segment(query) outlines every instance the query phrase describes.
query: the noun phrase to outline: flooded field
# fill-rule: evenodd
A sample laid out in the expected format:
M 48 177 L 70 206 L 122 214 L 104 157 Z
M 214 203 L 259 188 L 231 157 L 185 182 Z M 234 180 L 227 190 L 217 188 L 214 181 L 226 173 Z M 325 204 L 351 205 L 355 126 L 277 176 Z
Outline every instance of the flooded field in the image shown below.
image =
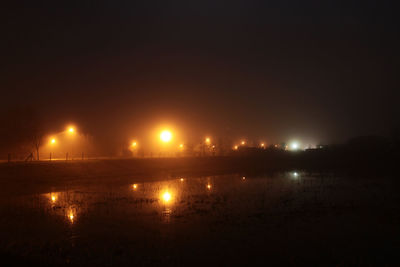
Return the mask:
M 400 200 L 398 183 L 395 179 L 341 176 L 329 174 L 316 174 L 294 171 L 260 176 L 227 175 L 198 177 L 176 177 L 162 181 L 142 182 L 132 178 L 131 183 L 121 184 L 105 183 L 54 187 L 52 191 L 26 194 L 3 198 L 0 205 L 1 219 L 0 254 L 9 263 L 21 264 L 107 266 L 116 265 L 236 265 L 253 264 L 294 265 L 313 264 L 333 266 L 350 265 L 395 265 L 396 255 L 400 248 Z

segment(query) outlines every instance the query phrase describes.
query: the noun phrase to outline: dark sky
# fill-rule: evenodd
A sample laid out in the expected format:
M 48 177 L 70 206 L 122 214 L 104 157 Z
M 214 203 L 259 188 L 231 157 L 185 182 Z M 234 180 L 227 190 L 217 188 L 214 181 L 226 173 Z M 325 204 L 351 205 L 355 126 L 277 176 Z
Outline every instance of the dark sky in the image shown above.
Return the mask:
M 308 142 L 340 142 L 357 135 L 388 133 L 398 122 L 399 98 L 396 94 L 399 56 L 398 25 L 396 10 L 388 1 L 210 1 L 197 1 L 52 1 L 15 1 L 1 9 L 2 24 L 1 59 L 4 68 L 1 75 L 2 108 L 31 105 L 55 125 L 74 122 L 87 132 L 107 138 L 125 138 L 144 135 L 151 128 L 162 123 L 172 124 L 191 138 L 208 134 L 234 137 L 263 138 L 269 142 L 286 141 L 294 138 Z

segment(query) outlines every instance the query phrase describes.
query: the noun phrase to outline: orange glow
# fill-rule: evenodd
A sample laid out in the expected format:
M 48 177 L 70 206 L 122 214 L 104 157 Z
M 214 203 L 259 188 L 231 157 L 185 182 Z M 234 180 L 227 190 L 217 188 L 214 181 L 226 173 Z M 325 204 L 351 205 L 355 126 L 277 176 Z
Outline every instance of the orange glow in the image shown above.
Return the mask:
M 209 137 L 208 136 L 205 140 L 205 141 L 208 145 L 211 141 Z
M 73 134 L 75 131 L 76 130 L 72 127 L 69 127 L 68 130 L 69 133 Z
M 55 193 L 51 193 L 50 196 L 51 202 L 54 203 L 57 201 L 57 194 Z
M 242 179 L 243 180 L 245 180 L 247 178 L 243 176 Z
M 137 189 L 137 184 L 133 184 L 133 186 L 132 186 L 134 190 Z
M 261 147 L 264 147 L 266 145 L 263 143 L 261 143 Z
M 237 150 L 238 148 L 238 146 L 236 144 L 234 147 L 234 150 Z
M 54 138 L 53 137 L 50 141 L 50 144 L 55 144 L 56 143 L 56 139 Z
M 210 190 L 211 190 L 211 186 L 212 188 L 211 184 L 207 184 L 207 189 Z
M 165 202 L 169 202 L 171 199 L 171 195 L 167 190 L 162 196 L 162 197 L 164 201 Z
M 242 140 L 241 145 L 245 145 L 246 143 L 247 142 L 243 141 Z
M 181 178 L 180 181 L 183 182 L 184 180 L 184 178 Z
M 137 142 L 135 141 L 133 141 L 131 145 L 132 147 L 136 147 L 137 146 Z
M 161 141 L 165 142 L 166 143 L 171 141 L 172 139 L 172 133 L 170 131 L 166 130 L 165 130 L 161 132 L 160 137 Z
M 184 145 L 182 144 L 180 144 L 179 147 L 181 149 L 183 149 Z
M 75 218 L 74 214 L 72 210 L 71 209 L 68 215 L 68 217 L 71 223 L 75 222 L 74 221 L 74 217 Z

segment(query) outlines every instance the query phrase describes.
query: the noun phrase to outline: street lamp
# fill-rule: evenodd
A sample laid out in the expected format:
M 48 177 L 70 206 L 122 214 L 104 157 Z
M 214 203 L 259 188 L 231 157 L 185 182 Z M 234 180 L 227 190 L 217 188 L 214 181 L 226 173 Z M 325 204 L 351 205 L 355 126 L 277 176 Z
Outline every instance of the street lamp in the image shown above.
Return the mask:
M 161 141 L 167 143 L 171 141 L 172 139 L 172 133 L 170 131 L 166 130 L 165 130 L 161 132 L 160 137 Z
M 291 145 L 291 149 L 293 150 L 297 150 L 299 147 L 298 143 L 297 142 L 293 142 Z

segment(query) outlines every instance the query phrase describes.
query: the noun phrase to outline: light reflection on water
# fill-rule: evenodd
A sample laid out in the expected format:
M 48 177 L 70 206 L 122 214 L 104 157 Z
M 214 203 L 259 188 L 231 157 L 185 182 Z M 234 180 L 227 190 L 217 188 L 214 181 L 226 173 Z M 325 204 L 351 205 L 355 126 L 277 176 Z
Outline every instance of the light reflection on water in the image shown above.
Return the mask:
M 80 224 L 83 217 L 86 221 L 98 217 L 114 218 L 124 219 L 126 214 L 133 218 L 142 218 L 171 223 L 177 218 L 192 216 L 203 216 L 209 214 L 213 216 L 219 216 L 221 210 L 231 213 L 249 212 L 264 207 L 268 204 L 267 197 L 274 198 L 281 194 L 291 192 L 302 183 L 300 172 L 294 171 L 269 179 L 265 176 L 257 177 L 237 175 L 210 176 L 198 178 L 189 178 L 179 177 L 175 179 L 163 181 L 135 183 L 121 186 L 108 186 L 104 185 L 92 186 L 84 186 L 77 188 L 51 192 L 39 195 L 33 195 L 24 198 L 33 200 L 33 208 L 45 210 L 47 216 L 54 216 L 62 219 L 70 225 Z M 296 183 L 290 182 L 296 180 Z
M 33 258 L 43 254 L 44 259 L 58 259 L 55 265 L 60 262 L 69 264 L 71 258 L 78 262 L 88 255 L 80 265 L 94 265 L 105 262 L 110 265 L 118 265 L 114 260 L 121 257 L 138 257 L 143 266 L 151 258 L 166 259 L 172 255 L 184 255 L 190 253 L 200 243 L 203 249 L 208 243 L 217 248 L 216 255 L 220 255 L 220 249 L 236 240 L 247 240 L 249 236 L 260 239 L 252 249 L 260 248 L 264 251 L 266 238 L 272 236 L 271 241 L 272 246 L 284 236 L 301 233 L 292 239 L 303 243 L 304 234 L 313 230 L 314 226 L 324 218 L 328 221 L 315 236 L 319 236 L 332 226 L 331 220 L 341 215 L 340 223 L 346 221 L 342 215 L 351 214 L 361 206 L 369 213 L 371 205 L 379 209 L 387 202 L 385 190 L 391 191 L 393 186 L 379 187 L 373 182 L 346 179 L 332 175 L 310 174 L 298 170 L 279 174 L 258 176 L 247 174 L 212 176 L 197 178 L 179 177 L 175 179 L 151 182 L 133 179 L 123 184 L 103 184 L 53 188 L 46 193 L 17 196 L 0 202 L 2 210 L 1 225 L 5 230 L 0 241 L 0 247 L 13 249 L 18 253 L 29 250 Z M 371 200 L 371 195 L 380 193 L 386 197 Z M 245 250 L 250 242 L 239 242 Z M 97 258 L 100 260 L 92 264 L 85 264 Z M 293 247 L 297 248 L 299 243 L 294 243 Z M 346 227 L 337 227 L 341 231 Z M 155 261 L 155 266 L 162 261 Z M 357 200 L 353 197 L 357 192 Z
M 197 178 L 179 177 L 175 179 L 150 182 L 132 179 L 124 184 L 103 184 L 56 188 L 43 194 L 33 194 L 15 197 L 3 203 L 2 218 L 0 222 L 4 229 L 12 229 L 1 235 L 0 246 L 7 247 L 17 243 L 20 247 L 15 251 L 22 251 L 26 243 L 33 250 L 32 255 L 36 256 L 34 249 L 47 252 L 48 244 L 55 244 L 51 252 L 60 253 L 59 258 L 70 257 L 81 260 L 83 253 L 91 252 L 90 259 L 99 257 L 101 263 L 111 257 L 120 257 L 121 251 L 130 256 L 148 252 L 147 258 L 152 258 L 155 251 L 164 251 L 180 242 L 176 252 L 179 256 L 182 249 L 189 248 L 188 243 L 196 246 L 198 242 L 203 244 L 216 243 L 223 240 L 217 248 L 224 246 L 235 236 L 240 234 L 245 241 L 248 236 L 260 236 L 259 248 L 266 244 L 261 241 L 280 230 L 287 236 L 287 229 L 294 229 L 292 233 L 297 233 L 297 222 L 312 231 L 313 220 L 310 214 L 319 220 L 320 216 L 328 216 L 329 221 L 337 215 L 337 210 L 345 212 L 353 212 L 355 207 L 362 204 L 363 199 L 370 199 L 371 192 L 379 187 L 355 187 L 340 177 L 313 175 L 297 170 L 290 172 L 272 175 L 255 176 L 248 174 L 213 176 Z M 357 190 L 358 199 L 354 199 L 354 190 Z M 278 235 L 271 240 L 274 246 L 274 240 L 279 240 Z M 169 255 L 168 250 L 162 256 Z M 383 202 L 376 202 L 378 207 Z M 258 234 L 264 230 L 264 235 Z
M 155 182 L 135 183 L 126 186 L 110 187 L 102 186 L 86 188 L 84 187 L 77 190 L 70 190 L 51 192 L 40 195 L 39 202 L 36 206 L 45 207 L 49 216 L 54 216 L 63 217 L 68 223 L 73 224 L 79 223 L 79 219 L 84 214 L 91 216 L 88 212 L 94 209 L 97 211 L 104 209 L 114 208 L 113 212 L 118 212 L 122 209 L 131 210 L 133 214 L 140 216 L 143 214 L 150 214 L 160 216 L 162 221 L 166 222 L 170 222 L 172 217 L 177 211 L 181 213 L 193 211 L 197 210 L 198 206 L 205 206 L 205 203 L 209 204 L 215 197 L 220 198 L 214 186 L 216 184 L 221 184 L 230 183 L 230 186 L 225 185 L 225 192 L 229 192 L 230 187 L 232 192 L 237 191 L 236 186 L 240 186 L 240 183 L 236 184 L 235 182 L 246 179 L 244 176 L 224 176 L 218 177 L 210 176 L 212 177 L 192 178 L 187 179 L 182 177 L 172 180 Z

